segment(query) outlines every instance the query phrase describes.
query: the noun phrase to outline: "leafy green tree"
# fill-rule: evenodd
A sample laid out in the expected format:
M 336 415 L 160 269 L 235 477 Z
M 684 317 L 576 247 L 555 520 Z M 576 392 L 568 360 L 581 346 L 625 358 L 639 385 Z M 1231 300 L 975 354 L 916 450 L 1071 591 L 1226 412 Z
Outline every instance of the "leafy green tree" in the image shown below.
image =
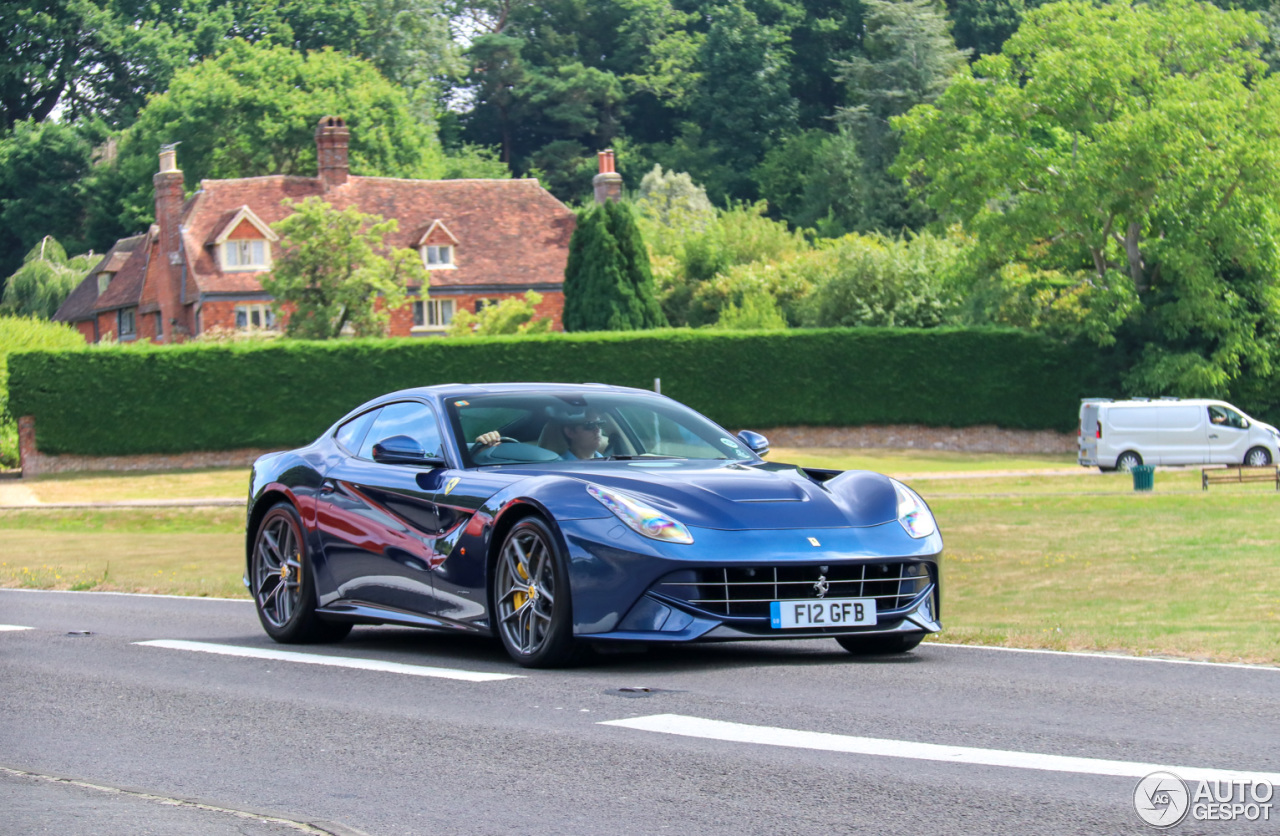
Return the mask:
M 165 88 L 175 68 L 185 62 L 191 51 L 191 41 L 151 15 L 133 17 L 124 12 L 131 3 L 108 0 L 38 0 L 34 2 L 7 2 L 0 5 L 0 135 L 22 120 L 43 121 L 59 110 L 64 121 L 98 117 L 117 127 L 128 124 L 144 102 L 148 92 Z
M 695 183 L 688 173 L 669 171 L 664 172 L 660 164 L 655 166 L 641 181 L 635 205 L 641 216 L 667 232 L 679 230 L 702 230 L 715 220 L 716 212 L 707 195 L 705 189 Z
M 898 153 L 899 139 L 889 120 L 906 112 L 914 106 L 935 100 L 958 69 L 965 65 L 965 54 L 955 48 L 943 6 L 936 0 L 866 0 L 866 29 L 863 54 L 838 63 L 837 78 L 848 86 L 853 106 L 839 110 L 838 121 L 849 128 L 857 144 L 857 155 L 848 161 L 861 164 L 861 209 L 855 228 L 862 231 L 916 229 L 929 220 L 925 206 L 909 197 L 900 181 L 890 177 L 887 170 Z
M 958 239 L 939 238 L 925 233 L 904 239 L 852 234 L 828 243 L 826 250 L 831 258 L 829 275 L 815 285 L 804 301 L 801 317 L 802 324 L 811 327 L 891 326 L 926 328 L 941 325 L 955 306 L 949 295 L 946 279 L 963 253 Z
M 765 149 L 795 127 L 798 106 L 789 89 L 789 28 L 764 25 L 742 0 L 726 0 L 708 9 L 712 21 L 699 53 L 700 81 L 692 104 L 699 117 L 698 142 L 710 156 L 710 161 L 680 159 L 680 154 L 670 161 L 673 168 L 699 172 L 713 202 L 754 197 L 755 188 L 749 173 L 763 157 Z
M 396 231 L 398 222 L 360 212 L 354 205 L 338 211 L 318 197 L 309 197 L 298 204 L 286 199 L 285 205 L 296 210 L 272 226 L 281 235 L 283 254 L 261 284 L 272 295 L 277 316 L 288 316 L 286 335 L 306 339 L 330 339 L 338 337 L 349 324 L 356 336 L 380 336 L 386 333 L 390 312 L 406 304 L 405 286 L 410 280 L 419 279 L 425 289 L 428 279 L 419 254 L 410 249 L 392 250 L 384 245 L 385 236 Z
M 0 313 L 22 317 L 27 316 L 49 320 L 100 257 L 91 252 L 71 258 L 53 236 L 46 236 L 26 255 L 23 265 L 6 280 L 0 307 Z
M 447 333 L 451 337 L 462 337 L 550 333 L 553 320 L 536 316 L 536 306 L 542 302 L 542 296 L 534 291 L 527 291 L 522 298 L 511 297 L 486 306 L 476 314 L 463 309 L 456 312 Z
M 8 136 L 0 138 L 0 276 L 7 276 L 21 265 L 25 254 L 46 236 L 51 235 L 66 243 L 75 252 L 88 248 L 84 235 L 85 199 L 83 184 L 92 167 L 93 144 L 106 138 L 106 130 L 98 123 L 70 125 L 49 121 L 43 123 L 27 120 L 16 124 Z
M 958 48 L 969 51 L 976 56 L 998 53 L 1007 39 L 1017 30 L 1025 13 L 1041 4 L 1041 0 L 946 0 L 953 25 L 953 35 Z
M 92 240 L 108 240 L 149 225 L 154 215 L 153 177 L 160 144 L 180 141 L 179 162 L 191 189 L 203 179 L 243 177 L 271 174 L 312 174 L 316 169 L 314 129 L 322 115 L 341 115 L 351 127 L 350 162 L 354 174 L 402 177 L 439 177 L 445 170 L 444 156 L 430 127 L 416 118 L 404 92 L 381 76 L 369 63 L 326 49 L 304 55 L 284 47 L 233 41 L 217 56 L 177 73 L 167 91 L 151 99 L 135 124 L 120 136 L 118 158 L 95 175 L 90 223 Z
M 918 107 L 895 123 L 905 137 L 896 172 L 909 177 L 941 218 L 962 222 L 977 237 L 988 265 L 1019 263 L 1076 277 L 1083 332 L 1139 355 L 1126 385 L 1149 394 L 1224 394 L 1232 382 L 1248 376 L 1265 377 L 1274 368 L 1280 300 L 1280 219 L 1273 206 L 1280 189 L 1280 81 L 1268 75 L 1258 47 L 1266 31 L 1254 16 L 1185 0 L 1158 0 L 1148 4 L 1059 2 L 1032 11 L 998 56 L 986 56 L 959 74 L 935 104 Z

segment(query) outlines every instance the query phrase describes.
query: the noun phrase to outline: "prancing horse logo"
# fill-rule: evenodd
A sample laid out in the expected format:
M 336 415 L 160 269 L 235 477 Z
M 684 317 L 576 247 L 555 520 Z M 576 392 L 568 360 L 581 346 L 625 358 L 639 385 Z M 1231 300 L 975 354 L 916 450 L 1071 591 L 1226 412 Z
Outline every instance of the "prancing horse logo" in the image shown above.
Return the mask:
M 825 576 L 821 574 L 813 586 L 816 595 L 819 599 L 823 598 L 830 588 L 830 585 Z

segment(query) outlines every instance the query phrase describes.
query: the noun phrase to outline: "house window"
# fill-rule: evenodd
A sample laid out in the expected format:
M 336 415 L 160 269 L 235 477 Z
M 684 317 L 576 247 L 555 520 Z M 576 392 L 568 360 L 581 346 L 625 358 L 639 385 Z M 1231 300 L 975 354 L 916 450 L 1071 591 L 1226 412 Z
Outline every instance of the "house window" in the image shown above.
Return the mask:
M 107 289 L 110 283 L 112 277 L 112 273 L 104 271 L 97 274 L 97 281 L 98 295 L 103 294 Z
M 437 269 L 450 268 L 454 266 L 454 247 L 450 245 L 429 245 L 424 248 L 424 262 L 427 269 Z
M 235 306 L 235 326 L 237 330 L 260 329 L 274 330 L 276 326 L 274 312 L 269 304 L 249 304 Z
M 255 270 L 267 268 L 267 242 L 263 240 L 252 240 L 239 239 L 225 241 L 222 246 L 223 260 L 223 268 L 227 270 Z
M 155 335 L 157 339 L 163 337 L 163 312 L 157 312 L 154 314 L 155 318 Z
M 429 299 L 425 301 L 414 301 L 413 306 L 415 327 L 444 328 L 451 324 L 454 313 L 454 301 Z
M 121 339 L 136 337 L 136 308 L 120 309 L 118 315 L 118 334 Z

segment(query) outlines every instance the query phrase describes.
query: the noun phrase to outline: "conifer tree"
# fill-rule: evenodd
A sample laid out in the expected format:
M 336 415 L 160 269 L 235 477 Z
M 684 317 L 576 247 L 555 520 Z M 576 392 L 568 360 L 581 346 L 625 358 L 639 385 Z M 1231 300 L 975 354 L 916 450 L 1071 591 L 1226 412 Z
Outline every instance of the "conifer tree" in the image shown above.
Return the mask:
M 617 242 L 623 265 L 624 276 L 634 294 L 638 309 L 638 319 L 632 327 L 638 329 L 665 327 L 668 323 L 656 298 L 655 286 L 650 265 L 647 249 L 630 207 L 617 201 L 604 204 L 609 230 Z

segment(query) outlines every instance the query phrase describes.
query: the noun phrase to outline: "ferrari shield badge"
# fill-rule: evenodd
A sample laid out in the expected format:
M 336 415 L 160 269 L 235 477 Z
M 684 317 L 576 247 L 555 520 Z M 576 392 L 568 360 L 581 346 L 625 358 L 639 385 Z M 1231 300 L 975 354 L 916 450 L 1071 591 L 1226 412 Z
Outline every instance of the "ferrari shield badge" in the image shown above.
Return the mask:
M 447 495 L 449 495 L 459 482 L 461 478 L 455 477 L 449 480 L 446 484 L 444 492 Z

